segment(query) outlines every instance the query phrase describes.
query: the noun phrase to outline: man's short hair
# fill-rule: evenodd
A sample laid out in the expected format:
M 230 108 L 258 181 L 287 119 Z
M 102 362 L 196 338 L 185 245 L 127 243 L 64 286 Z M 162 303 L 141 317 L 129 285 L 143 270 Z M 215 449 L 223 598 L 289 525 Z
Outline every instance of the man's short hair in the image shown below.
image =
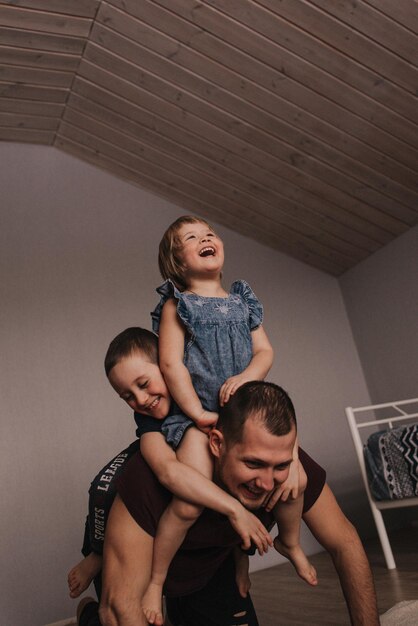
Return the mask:
M 294 406 L 287 392 L 279 386 L 273 383 L 261 381 L 251 381 L 241 386 L 224 406 L 220 408 L 217 426 L 223 433 L 228 446 L 242 441 L 244 424 L 249 417 L 254 417 L 261 422 L 270 433 L 277 436 L 287 435 L 296 425 L 296 416 Z
M 135 353 L 139 353 L 154 364 L 158 364 L 158 337 L 151 331 L 138 327 L 130 327 L 121 332 L 111 341 L 106 354 L 104 363 L 106 376 L 108 376 L 113 367 L 123 359 Z

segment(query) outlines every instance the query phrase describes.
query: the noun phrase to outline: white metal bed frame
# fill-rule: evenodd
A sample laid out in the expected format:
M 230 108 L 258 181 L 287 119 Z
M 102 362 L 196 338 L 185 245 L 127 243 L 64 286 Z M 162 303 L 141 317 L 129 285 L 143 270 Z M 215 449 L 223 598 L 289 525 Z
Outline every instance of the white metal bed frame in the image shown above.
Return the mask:
M 410 404 L 418 404 L 418 398 L 413 399 L 354 408 L 348 406 L 345 410 L 359 463 L 363 480 L 368 498 L 379 536 L 388 569 L 395 569 L 396 566 L 381 510 L 394 508 L 418 506 L 418 497 L 406 498 L 404 499 L 376 501 L 370 491 L 366 470 L 363 449 L 363 441 L 360 435 L 360 429 L 381 426 L 391 430 L 397 422 L 402 422 L 403 425 L 407 424 L 409 420 L 413 420 L 417 421 L 418 416 L 418 412 L 409 412 L 400 407 Z M 363 422 L 357 422 L 357 414 L 367 412 L 379 410 L 380 409 L 393 409 L 398 412 L 392 417 L 386 417 L 382 419 L 373 419 Z

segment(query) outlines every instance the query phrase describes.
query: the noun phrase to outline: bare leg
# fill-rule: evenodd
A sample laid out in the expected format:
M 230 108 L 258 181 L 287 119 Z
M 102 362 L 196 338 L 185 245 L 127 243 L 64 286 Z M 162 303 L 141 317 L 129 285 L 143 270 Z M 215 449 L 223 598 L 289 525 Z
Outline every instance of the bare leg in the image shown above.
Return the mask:
M 158 626 L 163 626 L 162 599 L 163 587 L 169 566 L 177 551 L 183 542 L 188 530 L 199 516 L 202 510 L 201 508 L 174 498 L 161 517 L 159 522 L 158 529 L 154 544 L 153 563 L 151 578 L 148 588 L 143 597 L 142 604 L 145 615 L 149 623 Z
M 93 552 L 92 552 L 69 571 L 68 578 L 68 585 L 70 593 L 69 594 L 71 598 L 76 598 L 84 591 L 88 588 L 92 581 L 102 568 L 102 556 Z
M 175 498 L 171 502 L 160 519 L 154 545 L 151 579 L 142 601 L 143 610 L 148 622 L 157 626 L 163 626 L 162 598 L 163 587 L 169 566 L 177 551 L 183 542 L 188 530 L 200 515 L 202 508 Z M 181 462 L 194 468 L 208 478 L 212 478 L 212 462 L 209 452 L 207 436 L 196 428 L 192 427 L 187 430 L 177 453 L 177 459 Z
M 295 499 L 288 499 L 286 502 L 280 501 L 276 504 L 274 511 L 274 516 L 278 524 L 279 532 L 274 541 L 274 546 L 277 551 L 291 561 L 298 575 L 309 584 L 314 586 L 318 584 L 317 575 L 315 569 L 306 556 L 300 544 L 300 527 L 303 504 L 303 496 L 300 496 Z

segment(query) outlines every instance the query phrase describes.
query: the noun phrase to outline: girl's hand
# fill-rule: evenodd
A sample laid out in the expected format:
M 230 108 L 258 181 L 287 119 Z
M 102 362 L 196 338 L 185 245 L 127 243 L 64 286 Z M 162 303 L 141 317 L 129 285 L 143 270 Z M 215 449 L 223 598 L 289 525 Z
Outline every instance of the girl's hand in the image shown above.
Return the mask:
M 218 420 L 218 413 L 214 412 L 207 411 L 203 411 L 199 418 L 194 420 L 195 424 L 200 430 L 206 434 L 209 434 L 210 430 L 215 426 Z
M 279 500 L 285 502 L 289 499 L 295 499 L 302 495 L 306 487 L 307 479 L 306 474 L 302 465 L 297 458 L 290 465 L 288 478 L 277 488 L 269 495 L 264 504 L 264 506 L 267 511 L 271 511 Z
M 242 540 L 241 548 L 246 551 L 251 547 L 251 543 L 254 543 L 260 555 L 266 553 L 273 544 L 272 539 L 268 531 L 259 519 L 255 515 L 248 511 L 237 501 L 237 505 L 233 513 L 229 516 L 229 520 L 234 529 L 240 536 Z
M 224 406 L 228 401 L 229 399 L 237 390 L 240 387 L 245 383 L 250 380 L 242 374 L 230 377 L 226 380 L 221 387 L 219 393 L 219 398 L 220 406 Z

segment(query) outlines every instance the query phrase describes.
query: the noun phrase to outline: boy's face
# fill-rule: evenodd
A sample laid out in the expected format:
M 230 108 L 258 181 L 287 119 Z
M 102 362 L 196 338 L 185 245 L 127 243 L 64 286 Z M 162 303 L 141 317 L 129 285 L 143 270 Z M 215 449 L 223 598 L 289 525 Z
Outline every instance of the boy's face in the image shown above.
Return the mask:
M 158 365 L 149 361 L 141 352 L 136 352 L 118 362 L 111 370 L 108 377 L 110 383 L 116 392 L 134 411 L 159 419 L 163 419 L 168 415 L 171 401 L 170 395 Z

